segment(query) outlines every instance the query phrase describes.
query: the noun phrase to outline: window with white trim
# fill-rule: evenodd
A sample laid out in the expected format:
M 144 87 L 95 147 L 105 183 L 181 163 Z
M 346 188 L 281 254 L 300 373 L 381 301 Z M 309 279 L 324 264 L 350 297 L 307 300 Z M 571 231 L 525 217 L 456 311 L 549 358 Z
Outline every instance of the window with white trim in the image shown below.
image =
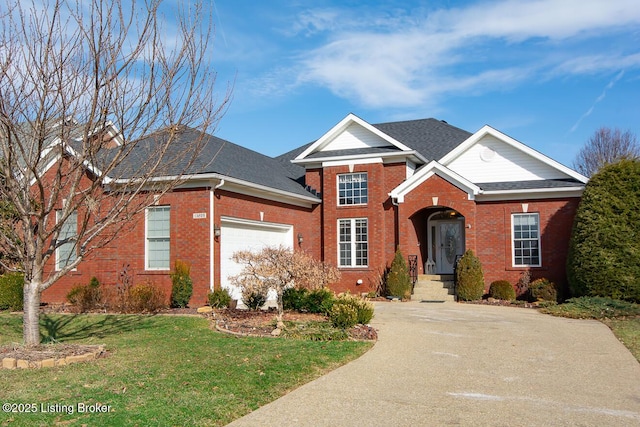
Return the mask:
M 512 214 L 512 232 L 513 266 L 541 266 L 540 239 L 540 225 L 538 213 L 528 213 L 526 214 Z
M 69 215 L 61 227 L 58 237 L 58 242 L 69 240 L 61 244 L 56 250 L 56 269 L 60 270 L 72 263 L 77 259 L 77 250 L 76 252 L 77 243 L 75 239 L 77 236 L 77 212 L 73 211 Z M 56 211 L 56 222 L 60 223 L 62 211 Z
M 147 270 L 170 270 L 170 206 L 159 206 L 157 207 L 149 207 L 146 211 L 146 243 L 145 264 Z
M 368 200 L 368 180 L 367 173 L 351 173 L 338 175 L 338 205 L 342 206 L 351 205 L 360 205 L 367 204 Z
M 354 218 L 350 219 L 338 219 L 339 247 L 339 267 L 362 267 L 368 265 L 368 218 Z

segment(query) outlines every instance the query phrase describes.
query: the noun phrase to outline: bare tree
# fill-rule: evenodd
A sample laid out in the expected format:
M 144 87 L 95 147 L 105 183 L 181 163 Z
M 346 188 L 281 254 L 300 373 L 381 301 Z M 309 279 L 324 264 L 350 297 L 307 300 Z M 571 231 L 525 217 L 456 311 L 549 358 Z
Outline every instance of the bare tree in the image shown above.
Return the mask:
M 338 269 L 316 260 L 308 254 L 302 251 L 295 251 L 281 246 L 279 247 L 266 247 L 259 251 L 239 251 L 233 254 L 233 260 L 244 265 L 243 269 L 239 275 L 231 277 L 231 282 L 243 290 L 243 295 L 249 295 L 253 292 L 264 293 L 270 289 L 275 290 L 277 297 L 277 329 L 283 329 L 283 293 L 286 288 L 294 286 L 301 288 L 315 289 L 337 281 L 341 277 Z
M 586 176 L 591 176 L 596 173 L 599 169 L 608 164 L 611 164 L 623 159 L 629 159 L 640 158 L 640 146 L 635 135 L 629 131 L 622 132 L 620 129 L 611 129 L 606 127 L 602 127 L 596 131 L 579 152 L 574 161 L 573 166 L 577 171 Z
M 126 0 L 31 0 L 9 0 L 0 4 L 0 174 L 3 179 L 0 189 L 0 199 L 12 206 L 13 230 L 0 226 L 1 246 L 19 260 L 19 269 L 25 273 L 23 339 L 28 346 L 39 343 L 39 309 L 41 293 L 74 268 L 92 251 L 107 244 L 158 196 L 172 190 L 204 160 L 196 158 L 206 140 L 205 132 L 212 133 L 230 98 L 229 86 L 219 96 L 214 89 L 215 73 L 206 63 L 210 58 L 209 42 L 213 31 L 210 15 L 201 5 L 190 2 L 174 11 L 161 6 L 161 0 L 147 0 L 140 3 Z M 56 253 L 64 259 L 51 268 Z M 164 20 L 164 16 L 175 17 L 175 21 Z

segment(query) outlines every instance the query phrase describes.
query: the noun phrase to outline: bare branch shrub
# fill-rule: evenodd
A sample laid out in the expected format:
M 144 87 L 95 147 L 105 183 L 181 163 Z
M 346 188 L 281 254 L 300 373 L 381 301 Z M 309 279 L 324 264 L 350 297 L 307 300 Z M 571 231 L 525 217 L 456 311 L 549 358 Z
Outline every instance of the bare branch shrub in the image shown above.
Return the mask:
M 253 292 L 268 292 L 268 290 L 274 290 L 277 296 L 278 320 L 278 327 L 282 329 L 283 304 L 282 297 L 285 289 L 292 286 L 314 289 L 321 288 L 340 279 L 339 269 L 316 260 L 307 253 L 300 251 L 293 251 L 283 246 L 277 247 L 266 247 L 257 252 L 247 251 L 237 251 L 232 258 L 236 263 L 244 264 L 242 272 L 238 275 L 231 277 L 231 282 L 243 290 L 243 298 Z

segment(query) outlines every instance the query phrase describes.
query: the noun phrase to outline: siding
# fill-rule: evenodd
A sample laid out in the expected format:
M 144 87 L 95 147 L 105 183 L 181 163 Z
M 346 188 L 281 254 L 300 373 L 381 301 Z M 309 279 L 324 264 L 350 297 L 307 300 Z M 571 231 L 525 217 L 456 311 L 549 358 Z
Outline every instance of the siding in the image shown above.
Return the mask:
M 502 182 L 536 180 L 566 178 L 566 175 L 535 158 L 491 136 L 486 136 L 449 164 L 449 168 L 464 177 L 475 183 Z
M 376 147 L 390 147 L 391 145 L 382 138 L 365 129 L 361 126 L 357 124 L 350 124 L 344 132 L 342 132 L 335 138 L 319 150 L 322 151 L 329 151 L 349 149 L 354 149 Z

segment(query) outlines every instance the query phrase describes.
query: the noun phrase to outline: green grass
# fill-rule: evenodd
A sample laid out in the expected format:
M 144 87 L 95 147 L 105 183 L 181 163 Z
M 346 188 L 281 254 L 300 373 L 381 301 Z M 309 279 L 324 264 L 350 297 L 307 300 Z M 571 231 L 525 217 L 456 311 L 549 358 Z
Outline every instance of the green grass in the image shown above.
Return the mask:
M 40 323 L 44 339 L 68 343 L 106 344 L 109 356 L 91 363 L 82 363 L 59 368 L 48 368 L 37 370 L 0 370 L 0 403 L 15 403 L 43 405 L 67 405 L 77 410 L 73 414 L 53 413 L 17 414 L 0 412 L 0 426 L 46 426 L 59 424 L 67 426 L 93 425 L 118 426 L 223 425 L 281 396 L 287 392 L 360 355 L 371 347 L 371 343 L 343 341 L 326 342 L 263 338 L 238 338 L 212 331 L 207 320 L 199 317 L 114 315 L 44 315 Z M 21 341 L 22 316 L 0 313 L 0 344 Z M 104 414 L 77 413 L 78 403 L 92 404 L 99 403 L 111 405 L 111 412 Z
M 610 327 L 615 336 L 625 345 L 640 363 L 640 305 L 622 301 L 598 297 L 582 297 L 567 300 L 565 303 L 552 306 L 541 309 L 542 312 L 557 316 L 573 318 L 594 319 L 600 320 L 605 324 Z

